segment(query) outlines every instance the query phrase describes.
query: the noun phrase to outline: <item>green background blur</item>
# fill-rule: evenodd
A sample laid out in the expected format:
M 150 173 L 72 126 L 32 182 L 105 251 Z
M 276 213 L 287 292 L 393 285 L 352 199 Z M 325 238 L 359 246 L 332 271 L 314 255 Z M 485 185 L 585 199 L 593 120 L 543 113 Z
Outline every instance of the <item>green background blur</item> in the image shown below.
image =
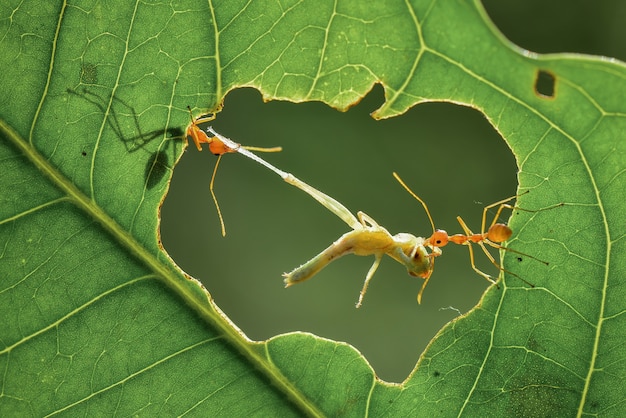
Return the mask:
M 172 258 L 189 274 L 202 281 L 222 310 L 253 340 L 263 340 L 283 332 L 306 331 L 335 340 L 348 342 L 363 353 L 382 380 L 400 382 L 408 376 L 429 341 L 444 324 L 473 307 L 490 284 L 471 270 L 467 248 L 451 246 L 445 248 L 419 306 L 415 298 L 423 281 L 408 276 L 404 267 L 386 256 L 372 281 L 361 309 L 353 307 L 374 257 L 347 256 L 334 262 L 311 280 L 285 290 L 281 274 L 301 265 L 348 231 L 349 227 L 303 192 L 283 182 L 278 176 L 240 155 L 226 155 L 222 160 L 215 187 L 226 225 L 227 237 L 222 239 L 216 211 L 209 192 L 209 181 L 216 159 L 206 150 L 199 154 L 192 145 L 175 169 L 171 187 L 162 209 L 162 241 Z M 462 232 L 455 218 L 460 214 L 476 233 L 479 229 L 483 206 L 516 193 L 516 164 L 506 144 L 478 111 L 446 103 L 430 103 L 417 106 L 399 118 L 376 122 L 368 115 L 383 103 L 383 91 L 379 85 L 360 103 L 344 114 L 319 103 L 262 102 L 259 92 L 245 88 L 230 93 L 214 127 L 221 133 L 243 144 L 258 146 L 283 146 L 283 153 L 261 155 L 266 160 L 342 202 L 354 213 L 361 209 L 394 234 L 402 231 L 427 237 L 432 231 L 421 205 L 405 192 L 390 175 L 395 170 L 428 204 L 437 227 L 452 233 Z M 611 56 L 626 61 L 626 3 L 577 1 L 488 1 L 484 5 L 497 26 L 511 41 L 524 48 L 539 53 L 573 52 Z M 479 255 L 477 263 L 481 269 L 496 276 L 498 271 Z

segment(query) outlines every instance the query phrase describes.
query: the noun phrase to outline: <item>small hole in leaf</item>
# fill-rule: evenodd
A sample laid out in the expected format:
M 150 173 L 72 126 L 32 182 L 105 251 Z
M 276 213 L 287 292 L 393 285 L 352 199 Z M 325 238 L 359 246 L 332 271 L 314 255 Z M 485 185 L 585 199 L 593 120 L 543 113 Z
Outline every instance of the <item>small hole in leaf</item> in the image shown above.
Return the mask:
M 551 73 L 547 71 L 543 70 L 539 70 L 536 77 L 535 82 L 535 91 L 538 96 L 545 98 L 555 98 L 555 88 L 556 80 L 555 76 Z

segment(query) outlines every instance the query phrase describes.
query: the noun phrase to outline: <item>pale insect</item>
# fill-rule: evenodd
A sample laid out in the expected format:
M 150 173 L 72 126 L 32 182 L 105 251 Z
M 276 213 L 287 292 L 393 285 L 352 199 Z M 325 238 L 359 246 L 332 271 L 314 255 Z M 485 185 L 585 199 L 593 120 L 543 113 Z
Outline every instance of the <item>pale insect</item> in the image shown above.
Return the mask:
M 497 249 L 501 249 L 528 257 L 546 265 L 549 263 L 522 252 L 500 245 L 511 237 L 513 231 L 505 224 L 497 222 L 503 209 L 519 210 L 530 212 L 537 212 L 537 210 L 524 209 L 507 203 L 520 196 L 518 195 L 496 202 L 485 207 L 483 211 L 481 229 L 481 233 L 473 233 L 460 216 L 456 218 L 465 234 L 450 235 L 444 230 L 435 229 L 434 223 L 426 203 L 409 188 L 394 171 L 393 175 L 400 184 L 417 200 L 422 204 L 432 226 L 433 234 L 425 240 L 425 245 L 432 250 L 431 256 L 441 256 L 441 248 L 450 242 L 461 245 L 466 245 L 469 251 L 471 267 L 477 273 L 493 284 L 497 286 L 497 281 L 489 275 L 478 269 L 475 264 L 472 244 L 477 244 L 482 250 L 492 264 L 501 271 L 516 277 L 531 287 L 535 286 L 516 274 L 505 269 L 494 258 L 486 248 L 485 244 Z M 485 230 L 487 212 L 494 207 L 498 208 L 489 227 Z M 425 280 L 418 295 L 418 304 L 421 300 L 421 295 L 429 280 L 430 275 Z M 558 204 L 545 209 L 555 208 L 563 204 Z M 434 269 L 434 259 L 430 266 Z
M 433 270 L 434 256 L 439 255 L 440 251 L 438 247 L 431 247 L 432 253 L 427 252 L 425 239 L 408 233 L 400 233 L 392 235 L 369 216 L 362 212 L 358 212 L 356 218 L 339 202 L 305 183 L 298 180 L 299 184 L 288 180 L 292 184 L 308 193 L 348 224 L 353 230 L 346 233 L 319 254 L 299 267 L 290 272 L 283 275 L 286 287 L 299 283 L 312 277 L 332 261 L 348 254 L 363 256 L 375 255 L 375 260 L 367 274 L 356 305 L 357 309 L 361 306 L 369 284 L 385 254 L 389 256 L 406 267 L 409 275 L 422 278 L 427 282 Z M 417 300 L 421 301 L 421 290 Z
M 357 212 L 358 223 L 352 223 L 353 230 L 344 234 L 340 238 L 319 254 L 291 272 L 283 275 L 286 287 L 299 283 L 312 277 L 332 261 L 350 253 L 361 256 L 375 255 L 375 260 L 367 274 L 356 305 L 357 309 L 361 306 L 370 281 L 372 278 L 385 254 L 389 256 L 406 267 L 409 275 L 422 278 L 428 281 L 433 269 L 433 254 L 429 254 L 425 246 L 426 242 L 423 237 L 416 237 L 407 233 L 400 233 L 392 235 L 383 227 L 379 225 L 370 217 L 362 212 Z M 327 196 L 320 192 L 321 196 Z
M 249 154 L 241 151 L 249 150 L 263 152 L 278 152 L 283 151 L 281 147 L 264 148 L 248 146 L 244 146 L 229 139 L 219 136 L 210 136 L 198 126 L 198 124 L 208 122 L 215 119 L 215 114 L 201 117 L 194 119 L 189 106 L 188 108 L 191 120 L 191 124 L 188 127 L 186 132 L 187 136 L 191 137 L 198 150 L 202 152 L 202 143 L 208 144 L 210 152 L 218 157 L 212 175 L 210 183 L 210 191 L 216 207 L 221 227 L 222 236 L 226 235 L 225 226 L 222 215 L 214 190 L 214 182 L 218 167 L 222 156 L 227 153 L 240 153 L 251 158 Z M 252 158 L 258 162 L 259 158 Z
M 238 147 L 237 143 L 219 134 L 209 127 L 206 132 L 213 135 L 214 139 L 228 147 L 260 163 L 280 176 L 283 180 L 307 193 L 350 226 L 353 230 L 345 234 L 320 254 L 290 273 L 284 274 L 286 288 L 310 278 L 335 259 L 347 254 L 354 254 L 363 256 L 374 255 L 375 260 L 368 272 L 356 306 L 360 307 L 370 281 L 377 269 L 384 255 L 386 254 L 406 267 L 410 275 L 428 280 L 433 269 L 433 255 L 428 252 L 425 246 L 425 239 L 406 233 L 392 235 L 383 227 L 379 225 L 370 217 L 359 211 L 356 218 L 343 204 L 300 180 L 291 174 L 280 170 L 243 147 Z M 433 251 L 441 251 L 436 246 Z

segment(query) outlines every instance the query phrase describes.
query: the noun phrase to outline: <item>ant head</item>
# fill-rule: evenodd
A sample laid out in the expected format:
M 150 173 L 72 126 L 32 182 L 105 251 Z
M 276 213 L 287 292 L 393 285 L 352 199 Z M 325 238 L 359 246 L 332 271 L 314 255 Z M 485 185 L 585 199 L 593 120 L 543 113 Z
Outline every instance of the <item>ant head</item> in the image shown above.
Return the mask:
M 428 240 L 428 242 L 431 246 L 436 247 L 442 247 L 446 245 L 449 241 L 449 237 L 448 233 L 444 230 L 436 230 L 433 234 Z
M 402 250 L 407 258 L 401 259 L 407 270 L 409 275 L 425 279 L 429 278 L 434 268 L 433 259 L 424 246 L 424 242 L 423 238 L 417 238 L 413 237 L 413 240 L 408 241 L 406 246 L 403 246 Z

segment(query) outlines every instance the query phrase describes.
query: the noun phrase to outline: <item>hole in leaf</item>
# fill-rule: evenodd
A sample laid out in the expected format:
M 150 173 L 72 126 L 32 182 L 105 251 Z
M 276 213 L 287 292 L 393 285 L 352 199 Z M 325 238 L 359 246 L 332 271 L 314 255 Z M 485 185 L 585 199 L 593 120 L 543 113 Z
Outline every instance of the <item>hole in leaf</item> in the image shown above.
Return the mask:
M 439 310 L 443 306 L 452 306 L 464 313 L 476 304 L 488 284 L 472 271 L 466 247 L 446 247 L 419 306 L 415 298 L 422 282 L 408 275 L 406 269 L 385 255 L 360 309 L 354 309 L 365 276 L 375 257 L 346 256 L 334 262 L 310 280 L 285 290 L 281 276 L 316 255 L 350 228 L 305 193 L 283 182 L 279 177 L 241 155 L 231 154 L 223 156 L 215 181 L 215 191 L 223 214 L 227 236 L 222 238 L 216 210 L 208 189 L 215 159 L 208 151 L 198 152 L 191 146 L 174 170 L 171 187 L 162 209 L 162 241 L 169 254 L 187 273 L 202 281 L 222 310 L 253 340 L 264 340 L 278 334 L 298 330 L 349 343 L 361 351 L 382 379 L 401 383 L 411 371 L 422 352 L 441 327 L 458 315 L 456 310 Z M 224 109 L 211 124 L 220 133 L 244 145 L 264 147 L 283 146 L 283 152 L 257 155 L 342 202 L 353 213 L 362 210 L 394 234 L 406 231 L 420 237 L 433 233 L 422 207 L 391 177 L 394 170 L 427 202 L 437 226 L 453 233 L 462 231 L 455 217 L 461 214 L 470 227 L 480 229 L 483 206 L 474 201 L 494 202 L 515 193 L 517 169 L 509 148 L 480 112 L 448 103 L 429 103 L 416 106 L 403 116 L 375 122 L 368 114 L 384 103 L 383 89 L 378 86 L 345 114 L 315 102 L 296 104 L 277 101 L 263 103 L 259 93 L 251 89 L 237 89 L 226 97 Z M 476 258 L 480 269 L 496 274 L 488 260 Z
M 550 72 L 543 70 L 539 70 L 536 77 L 534 86 L 536 94 L 544 98 L 555 98 L 555 91 L 556 79 L 554 75 Z

